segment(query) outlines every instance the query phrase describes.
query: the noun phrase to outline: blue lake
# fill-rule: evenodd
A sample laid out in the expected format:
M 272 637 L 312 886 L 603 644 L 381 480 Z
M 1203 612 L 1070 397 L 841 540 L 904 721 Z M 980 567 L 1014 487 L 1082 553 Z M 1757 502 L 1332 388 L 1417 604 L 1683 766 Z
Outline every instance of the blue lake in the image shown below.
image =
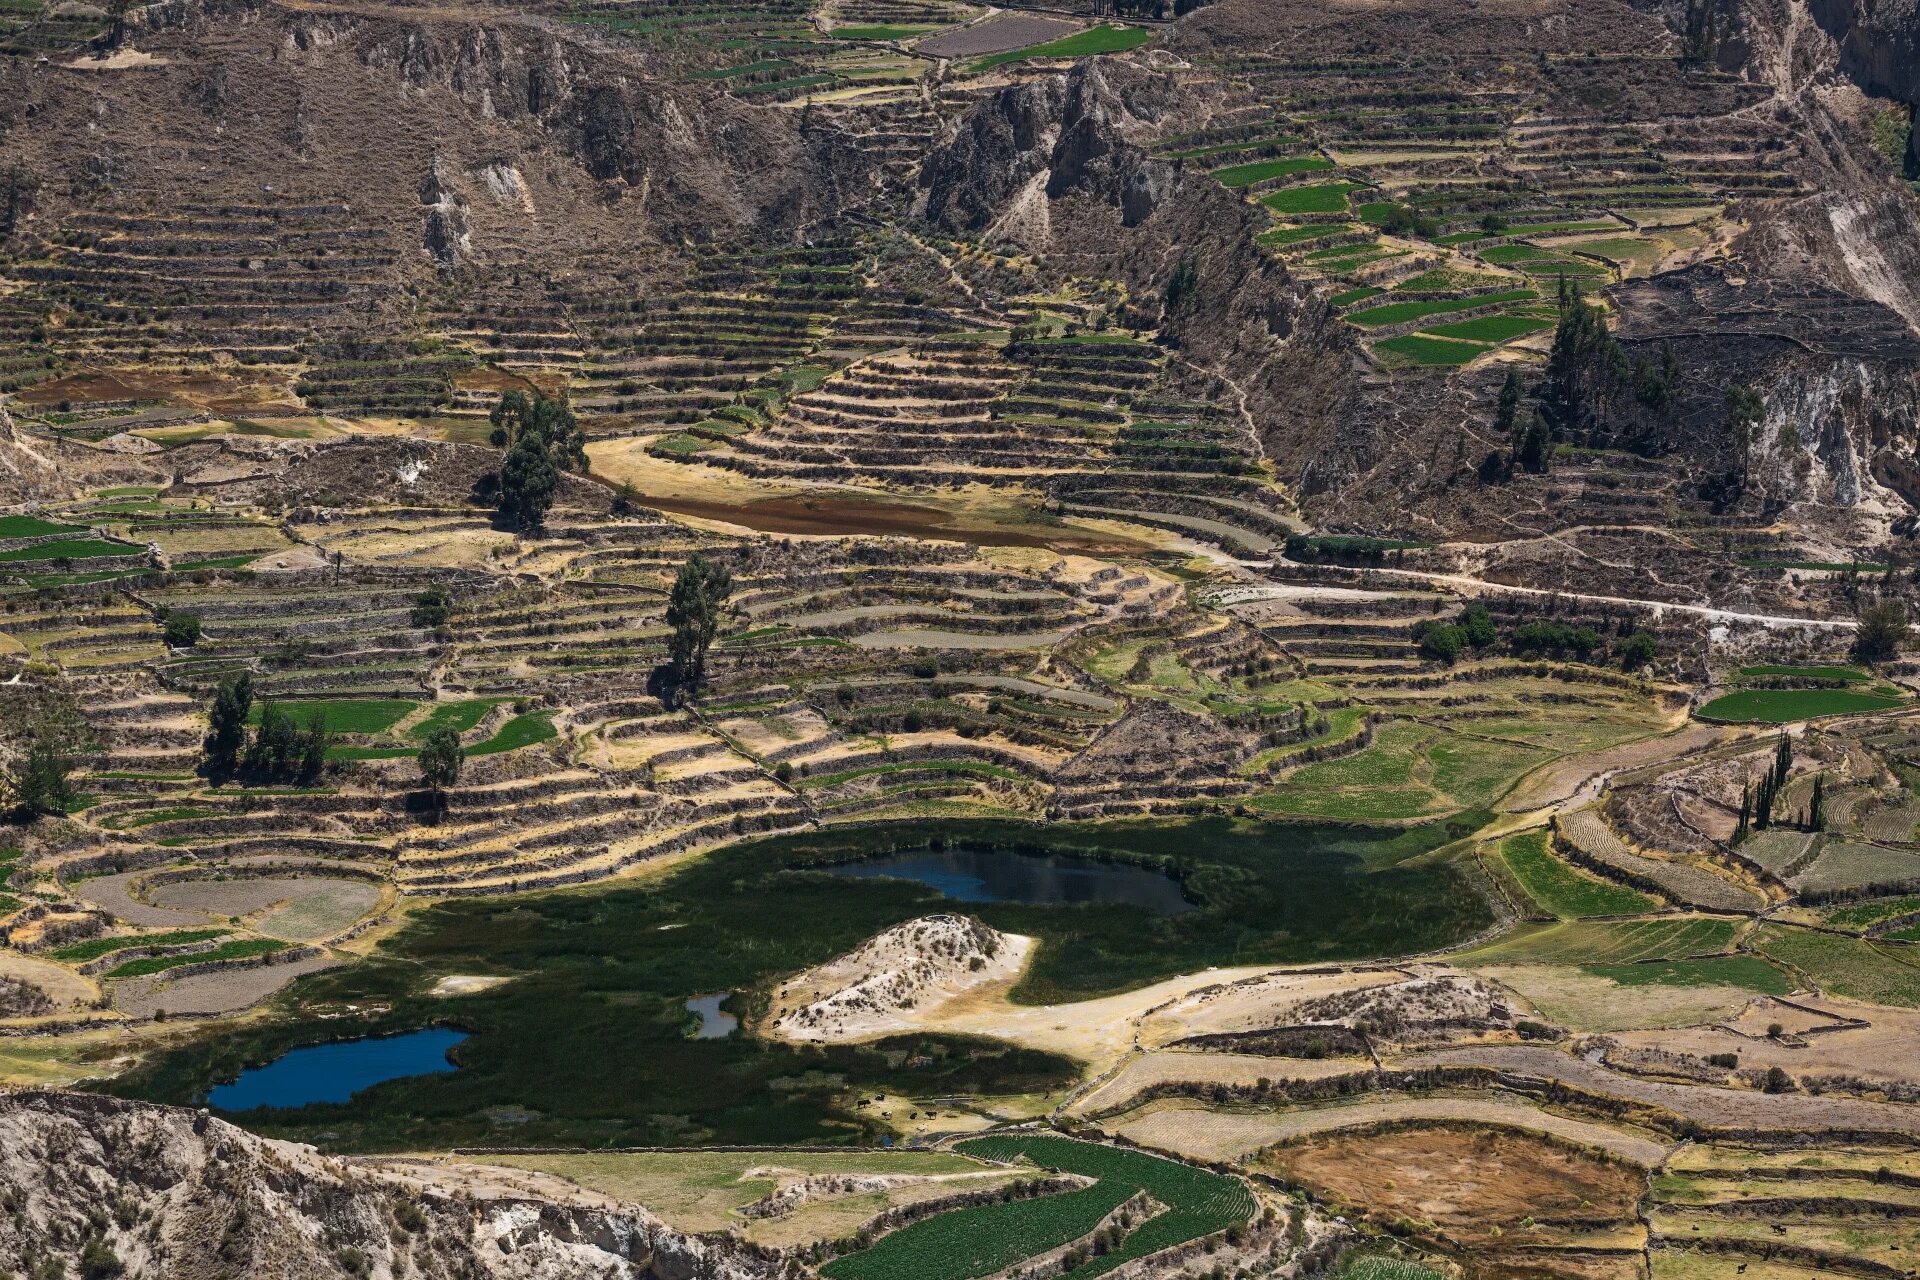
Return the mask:
M 261 1107 L 297 1108 L 315 1102 L 344 1103 L 357 1092 L 388 1080 L 456 1070 L 448 1055 L 452 1048 L 469 1037 L 467 1033 L 445 1028 L 430 1028 L 408 1034 L 352 1040 L 294 1049 L 266 1066 L 245 1069 L 235 1081 L 215 1087 L 208 1096 L 208 1105 L 223 1111 L 239 1112 Z
M 1071 855 L 1027 853 L 984 846 L 955 845 L 941 850 L 925 849 L 825 867 L 836 876 L 859 878 L 888 877 L 915 880 L 962 902 L 1016 902 L 1026 904 L 1102 903 L 1139 906 L 1160 915 L 1173 916 L 1195 909 L 1185 898 L 1179 882 L 1157 871 Z

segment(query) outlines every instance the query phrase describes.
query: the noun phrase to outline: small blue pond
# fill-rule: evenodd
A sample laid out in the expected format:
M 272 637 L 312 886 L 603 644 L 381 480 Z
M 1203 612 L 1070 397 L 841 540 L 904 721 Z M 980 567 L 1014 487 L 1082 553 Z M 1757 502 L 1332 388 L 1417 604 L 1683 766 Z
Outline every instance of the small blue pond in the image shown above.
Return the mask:
M 732 993 L 722 993 L 688 998 L 684 1006 L 701 1017 L 694 1039 L 715 1039 L 728 1037 L 738 1026 L 738 1019 L 722 1010 L 720 1006 Z
M 448 1055 L 452 1048 L 469 1037 L 467 1033 L 445 1028 L 431 1028 L 403 1035 L 366 1038 L 295 1049 L 265 1066 L 245 1069 L 235 1081 L 215 1087 L 208 1096 L 209 1106 L 231 1113 L 261 1107 L 295 1108 L 318 1102 L 343 1103 L 362 1090 L 388 1080 L 456 1070 Z
M 919 850 L 827 867 L 833 875 L 860 878 L 887 877 L 915 880 L 950 898 L 967 902 L 1016 902 L 1026 904 L 1098 903 L 1135 905 L 1167 917 L 1193 910 L 1177 880 L 1153 870 L 1070 855 L 1028 853 L 985 846 L 957 845 L 939 850 Z

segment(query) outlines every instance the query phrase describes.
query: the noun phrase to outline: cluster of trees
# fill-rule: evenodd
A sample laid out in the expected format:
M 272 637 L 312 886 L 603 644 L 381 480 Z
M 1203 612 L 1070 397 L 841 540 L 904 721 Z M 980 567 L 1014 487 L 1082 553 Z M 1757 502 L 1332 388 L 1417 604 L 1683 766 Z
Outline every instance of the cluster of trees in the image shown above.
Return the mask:
M 322 714 L 315 712 L 302 727 L 292 715 L 271 701 L 262 702 L 258 719 L 248 734 L 254 702 L 251 673 L 241 672 L 222 679 L 208 712 L 210 730 L 204 745 L 204 770 L 210 778 L 221 779 L 238 775 L 263 782 L 310 782 L 322 775 L 332 738 Z
M 1432 215 L 1418 212 L 1409 206 L 1395 203 L 1384 215 L 1378 225 L 1383 232 L 1390 235 L 1430 238 L 1439 234 L 1443 225 L 1440 219 Z
M 1781 821 L 1774 812 L 1790 777 L 1793 755 L 1790 736 L 1783 732 L 1777 741 L 1773 758 L 1756 787 L 1750 783 L 1744 785 L 1733 843 L 1738 844 L 1755 830 L 1765 830 Z M 1809 831 L 1824 830 L 1824 775 L 1816 776 L 1809 803 L 1799 816 L 1797 825 Z
M 585 437 L 570 406 L 563 400 L 549 398 L 535 389 L 531 394 L 516 390 L 505 393 L 490 415 L 492 444 L 506 450 L 497 479 L 498 511 L 512 529 L 531 530 L 541 527 L 557 495 L 562 471 L 587 472 L 589 463 L 585 450 Z
M 1649 455 L 1663 451 L 1679 419 L 1680 367 L 1670 344 L 1657 363 L 1629 356 L 1613 336 L 1604 313 L 1586 299 L 1580 284 L 1562 278 L 1559 288 L 1560 316 L 1547 366 L 1544 403 L 1551 422 L 1561 430 Z
M 1426 622 L 1415 627 L 1414 636 L 1427 656 L 1450 663 L 1469 649 L 1485 649 L 1497 641 L 1497 630 L 1490 614 L 1482 604 L 1468 603 L 1454 622 Z
M 1510 366 L 1499 398 L 1494 425 L 1494 435 L 1507 441 L 1507 448 L 1491 450 L 1479 466 L 1479 475 L 1483 483 L 1505 483 L 1517 469 L 1536 474 L 1546 474 L 1550 467 L 1552 444 L 1551 427 L 1540 408 L 1534 408 L 1522 426 L 1520 411 L 1525 392 L 1517 371 Z
M 1488 610 L 1480 603 L 1468 603 L 1451 622 L 1425 622 L 1414 627 L 1412 634 L 1426 656 L 1451 664 L 1464 653 L 1487 651 L 1499 642 L 1497 626 Z M 1514 626 L 1508 638 L 1509 649 L 1517 656 L 1546 655 L 1569 656 L 1582 662 L 1607 649 L 1607 640 L 1596 628 L 1552 621 L 1533 621 Z M 1613 655 L 1627 671 L 1637 670 L 1651 662 L 1658 652 L 1657 640 L 1648 632 L 1634 631 L 1623 636 L 1613 647 Z

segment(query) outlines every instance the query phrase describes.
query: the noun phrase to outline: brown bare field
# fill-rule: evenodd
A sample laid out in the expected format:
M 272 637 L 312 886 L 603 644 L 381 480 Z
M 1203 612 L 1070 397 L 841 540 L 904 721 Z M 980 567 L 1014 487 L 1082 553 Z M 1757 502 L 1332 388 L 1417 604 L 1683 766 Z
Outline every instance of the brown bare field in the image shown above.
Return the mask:
M 100 996 L 99 988 L 88 979 L 56 964 L 38 959 L 7 949 L 0 949 L 0 976 L 18 980 L 40 989 L 53 1001 L 56 1011 L 63 1012 L 72 1004 L 89 1005 Z
M 1730 986 L 1625 985 L 1571 966 L 1547 965 L 1492 966 L 1476 971 L 1518 993 L 1548 1020 L 1586 1031 L 1605 1032 L 1636 1029 L 1690 1026 L 1735 1016 L 1756 997 L 1752 990 Z
M 1529 1133 L 1459 1123 L 1320 1135 L 1267 1152 L 1252 1167 L 1308 1187 L 1323 1198 L 1352 1205 L 1379 1219 L 1430 1223 L 1457 1244 L 1482 1248 L 1524 1243 L 1528 1248 L 1575 1242 L 1599 1233 L 1627 1235 L 1635 1247 L 1644 1241 L 1634 1215 L 1643 1184 L 1641 1170 L 1622 1162 L 1604 1159 Z M 1551 1220 L 1552 1226 L 1534 1225 L 1534 1219 Z
M 288 941 L 307 941 L 327 937 L 345 930 L 379 904 L 382 893 L 377 885 L 359 880 L 299 876 L 293 877 L 188 880 L 153 887 L 146 896 L 158 907 L 201 912 L 218 917 L 242 917 L 273 908 L 258 924 L 261 933 Z
M 1063 38 L 1081 29 L 1083 24 L 1065 19 L 1026 13 L 1002 13 L 996 16 L 957 30 L 936 35 L 920 42 L 915 50 L 929 56 L 946 59 L 964 59 L 1014 50 Z
M 170 405 L 219 412 L 243 412 L 271 407 L 302 408 L 284 375 L 252 370 L 202 370 L 171 372 L 143 369 L 117 368 L 101 370 L 84 370 L 33 385 L 17 393 L 22 403 L 38 407 L 73 401 L 157 400 Z
M 1293 1080 L 1314 1079 L 1370 1069 L 1372 1061 L 1362 1058 L 1327 1058 L 1314 1060 L 1225 1053 L 1156 1050 L 1131 1060 L 1112 1077 L 1073 1103 L 1069 1110 L 1079 1113 L 1091 1113 L 1122 1106 L 1149 1087 L 1166 1082 L 1214 1083 L 1249 1086 L 1264 1080 Z
M 1544 1132 L 1651 1167 L 1664 1159 L 1671 1145 L 1634 1132 L 1565 1117 L 1505 1096 L 1401 1098 L 1376 1095 L 1371 1099 L 1316 1108 L 1230 1111 L 1185 1101 L 1153 1103 L 1104 1127 L 1136 1142 L 1196 1159 L 1235 1160 L 1278 1142 L 1336 1130 L 1395 1122 L 1467 1122 Z
M 1528 776 L 1499 804 L 1502 811 L 1524 812 L 1565 803 L 1580 793 L 1588 782 L 1596 777 L 1663 761 L 1735 735 L 1723 726 L 1693 723 L 1671 734 L 1622 744 L 1596 753 L 1568 756 L 1544 766 Z
M 237 1012 L 270 997 L 302 975 L 335 966 L 341 961 L 324 954 L 292 962 L 195 974 L 170 981 L 162 974 L 127 979 L 116 984 L 115 1004 L 130 1015 L 144 1017 L 163 1009 L 170 1015 L 210 1015 Z
M 1833 1096 L 1790 1094 L 1767 1095 L 1756 1091 L 1668 1083 L 1623 1075 L 1569 1054 L 1546 1048 L 1520 1045 L 1484 1045 L 1407 1055 L 1390 1064 L 1400 1068 L 1473 1065 L 1560 1081 L 1589 1091 L 1664 1109 L 1706 1125 L 1767 1130 L 1845 1130 L 1920 1135 L 1920 1110 L 1900 1105 Z
M 1703 1058 L 1711 1054 L 1736 1053 L 1741 1069 L 1765 1069 L 1776 1065 L 1795 1077 L 1850 1076 L 1881 1083 L 1920 1084 L 1920 1061 L 1912 1050 L 1920 1040 L 1920 1012 L 1830 1001 L 1822 1002 L 1843 1017 L 1858 1017 L 1871 1025 L 1827 1030 L 1802 1038 L 1799 1033 L 1814 1027 L 1835 1027 L 1837 1022 L 1768 1001 L 1737 1022 L 1738 1031 L 1719 1026 L 1618 1033 L 1613 1038 L 1626 1047 L 1686 1054 Z M 1793 1039 L 1776 1039 L 1766 1035 L 1767 1027 L 1777 1022 Z

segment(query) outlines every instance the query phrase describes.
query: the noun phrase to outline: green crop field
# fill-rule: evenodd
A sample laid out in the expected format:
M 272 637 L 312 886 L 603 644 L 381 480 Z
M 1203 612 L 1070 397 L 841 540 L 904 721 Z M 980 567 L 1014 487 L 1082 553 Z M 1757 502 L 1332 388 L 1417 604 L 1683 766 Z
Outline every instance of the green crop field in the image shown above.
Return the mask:
M 1211 176 L 1229 188 L 1245 187 L 1271 178 L 1304 172 L 1324 171 L 1334 168 L 1333 162 L 1317 155 L 1305 155 L 1240 164 L 1213 170 Z
M 1531 300 L 1538 296 L 1532 288 L 1522 288 L 1468 297 L 1391 303 L 1350 313 L 1345 317 L 1357 325 L 1370 328 L 1403 323 L 1432 316 L 1498 304 Z
M 946 1213 L 910 1225 L 883 1237 L 878 1244 L 864 1251 L 839 1258 L 820 1269 L 831 1280 L 967 1280 L 1006 1269 L 1031 1256 L 1062 1246 L 1087 1234 L 1133 1194 L 1133 1188 L 1119 1181 L 1105 1181 L 1080 1190 Z
M 1776 925 L 1766 925 L 1755 932 L 1753 947 L 1774 960 L 1807 973 L 1823 991 L 1875 1003 L 1904 1007 L 1920 1007 L 1920 967 L 1909 959 L 1911 948 L 1876 945 L 1864 940 Z
M 132 961 L 112 969 L 106 976 L 115 979 L 130 978 L 158 973 L 184 965 L 243 959 L 272 954 L 285 949 L 289 943 L 267 939 L 240 939 L 226 943 L 209 951 L 182 955 L 150 957 Z
M 971 1280 L 1084 1236 L 1110 1211 L 1141 1191 L 1165 1208 L 1133 1229 L 1113 1248 L 1064 1273 L 1076 1280 L 1090 1280 L 1122 1265 L 1250 1221 L 1257 1208 L 1251 1192 L 1239 1180 L 1141 1152 L 1044 1134 L 992 1136 L 960 1143 L 956 1149 L 965 1154 L 1008 1163 L 1024 1158 L 1042 1167 L 1099 1179 L 1093 1187 L 1057 1196 L 952 1212 L 901 1229 L 863 1252 L 838 1259 L 821 1270 L 834 1280 Z
M 56 949 L 48 954 L 54 959 L 70 963 L 84 963 L 121 950 L 137 947 L 182 945 L 207 940 L 225 935 L 229 930 L 218 928 L 208 929 L 180 930 L 143 935 L 96 938 Z
M 1653 910 L 1657 904 L 1650 897 L 1572 867 L 1550 852 L 1545 831 L 1532 831 L 1509 837 L 1500 844 L 1500 856 L 1511 874 L 1527 894 L 1545 910 L 1563 919 L 1597 915 L 1631 914 Z
M 1374 349 L 1413 364 L 1426 366 L 1464 365 L 1490 349 L 1482 344 L 1453 341 L 1412 334 L 1387 339 L 1375 344 Z
M 20 515 L 0 516 L 0 539 L 10 539 L 49 536 L 59 534 L 82 534 L 85 530 L 77 526 L 53 523 L 32 516 Z
M 1532 316 L 1506 314 L 1481 317 L 1466 321 L 1432 327 L 1421 332 L 1431 335 L 1471 341 L 1499 343 L 1554 327 L 1554 321 Z
M 1827 715 L 1884 710 L 1901 705 L 1903 698 L 1843 689 L 1799 689 L 1793 690 L 1749 689 L 1723 695 L 1700 707 L 1697 713 L 1703 717 L 1721 720 L 1780 724 Z
M 90 538 L 76 538 L 46 543 L 0 552 L 0 561 L 48 561 L 58 559 L 91 559 L 137 555 L 144 553 L 144 548 L 135 545 Z
M 1699 917 L 1663 917 L 1658 919 L 1612 922 L 1574 921 L 1548 925 L 1523 925 L 1493 943 L 1469 953 L 1472 962 L 1482 964 L 1555 964 L 1585 967 L 1633 964 L 1640 961 L 1699 956 L 1731 948 L 1738 926 L 1733 920 Z
M 1623 986 L 1735 987 L 1778 996 L 1790 994 L 1797 986 L 1784 972 L 1757 956 L 1739 954 L 1701 959 L 1582 966 L 1586 972 L 1615 982 Z
M 441 704 L 408 731 L 407 737 L 423 741 L 436 729 L 447 728 L 462 734 L 475 728 L 493 708 L 512 699 L 504 697 L 488 697 Z
M 1128 28 L 1103 25 L 1055 41 L 992 55 L 975 61 L 969 68 L 976 73 L 1014 62 L 1040 58 L 1075 58 L 1091 55 L 1122 52 L 1139 47 L 1153 39 L 1153 32 L 1146 28 Z
M 1906 896 L 1877 899 L 1851 904 L 1830 910 L 1824 914 L 1824 922 L 1832 927 L 1851 930 L 1865 929 L 1883 921 L 1906 915 L 1920 913 L 1920 897 Z
M 493 737 L 464 748 L 468 757 L 494 754 L 521 749 L 556 737 L 558 731 L 549 712 L 529 712 L 515 716 L 504 723 Z M 363 760 L 396 759 L 417 754 L 417 746 L 348 746 L 332 747 L 328 753 L 329 760 Z M 462 710 L 461 717 L 472 716 L 472 710 Z M 484 716 L 484 711 L 474 718 L 474 723 Z M 424 731 L 410 736 L 424 738 Z M 453 704 L 464 708 L 471 704 Z
M 370 735 L 383 733 L 416 709 L 417 702 L 393 699 L 340 699 L 319 701 L 286 701 L 276 703 L 280 711 L 291 716 L 298 725 L 305 726 L 317 714 L 323 717 L 327 728 L 332 732 Z M 258 725 L 264 708 L 264 701 L 257 698 L 249 714 L 249 723 Z
M 1375 286 L 1361 286 L 1336 294 L 1330 301 L 1334 307 L 1344 307 L 1379 295 L 1385 291 Z
M 1336 182 L 1312 185 L 1288 187 L 1262 197 L 1259 203 L 1279 214 L 1325 214 L 1346 213 L 1349 209 L 1349 192 L 1362 189 L 1361 184 L 1348 182 Z

